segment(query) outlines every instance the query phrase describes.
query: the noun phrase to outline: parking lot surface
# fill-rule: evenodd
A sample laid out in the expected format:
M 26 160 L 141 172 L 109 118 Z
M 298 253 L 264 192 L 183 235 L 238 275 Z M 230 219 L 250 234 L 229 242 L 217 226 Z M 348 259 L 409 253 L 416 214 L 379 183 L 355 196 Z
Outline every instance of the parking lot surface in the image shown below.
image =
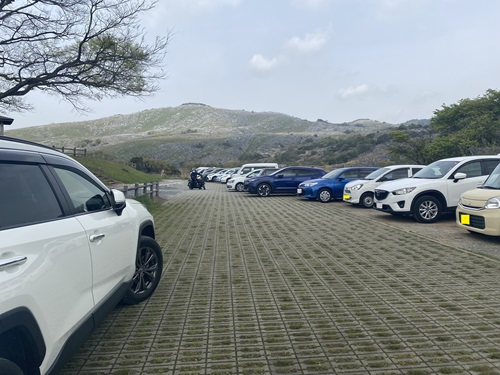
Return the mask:
M 498 241 L 460 231 L 450 217 L 435 225 L 418 224 L 411 220 L 351 206 L 342 202 L 320 203 L 303 200 L 293 196 L 274 196 L 263 198 L 226 190 L 225 185 L 207 183 L 207 190 L 183 190 L 168 197 L 160 208 L 154 211 L 158 239 L 164 251 L 165 262 L 163 278 L 154 296 L 142 305 L 117 307 L 73 357 L 61 373 L 71 374 L 500 374 L 500 262 L 496 252 Z

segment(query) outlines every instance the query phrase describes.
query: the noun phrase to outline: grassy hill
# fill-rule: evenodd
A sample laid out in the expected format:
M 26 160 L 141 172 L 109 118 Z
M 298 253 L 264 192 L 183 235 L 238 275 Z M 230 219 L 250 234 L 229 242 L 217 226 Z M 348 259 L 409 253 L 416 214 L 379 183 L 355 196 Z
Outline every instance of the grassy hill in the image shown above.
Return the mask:
M 347 123 L 334 124 L 323 120 L 309 121 L 274 112 L 255 112 L 214 108 L 203 104 L 189 103 L 176 107 L 152 109 L 129 115 L 119 115 L 91 121 L 56 124 L 6 131 L 6 135 L 34 141 L 51 146 L 72 148 L 79 147 L 88 149 L 88 154 L 103 155 L 108 159 L 126 162 L 133 157 L 144 157 L 161 159 L 181 169 L 187 169 L 194 165 L 239 165 L 245 162 L 272 161 L 278 158 L 284 164 L 309 163 L 313 160 L 316 165 L 327 165 L 345 160 L 347 154 L 339 158 L 331 157 L 339 147 L 338 139 L 346 140 L 355 135 L 375 140 L 374 142 L 360 142 L 360 144 L 373 146 L 382 135 L 394 129 L 395 125 L 366 119 L 361 119 Z M 364 151 L 358 145 L 357 154 Z M 353 157 L 354 153 L 349 153 L 349 158 Z M 323 163 L 322 157 L 328 156 Z

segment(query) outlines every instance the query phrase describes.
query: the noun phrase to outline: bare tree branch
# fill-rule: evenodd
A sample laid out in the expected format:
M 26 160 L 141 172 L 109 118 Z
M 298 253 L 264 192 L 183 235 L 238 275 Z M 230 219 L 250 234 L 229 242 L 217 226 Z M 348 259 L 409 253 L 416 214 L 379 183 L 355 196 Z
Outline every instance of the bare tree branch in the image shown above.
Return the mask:
M 154 42 L 146 43 L 146 34 L 140 23 L 139 16 L 153 9 L 157 2 L 150 0 L 0 0 L 0 110 L 13 111 L 25 111 L 33 108 L 24 101 L 24 96 L 36 89 L 61 96 L 78 110 L 86 110 L 82 103 L 84 99 L 101 100 L 106 97 L 127 96 L 143 96 L 151 94 L 158 90 L 157 81 L 165 77 L 162 67 L 170 35 L 155 38 Z

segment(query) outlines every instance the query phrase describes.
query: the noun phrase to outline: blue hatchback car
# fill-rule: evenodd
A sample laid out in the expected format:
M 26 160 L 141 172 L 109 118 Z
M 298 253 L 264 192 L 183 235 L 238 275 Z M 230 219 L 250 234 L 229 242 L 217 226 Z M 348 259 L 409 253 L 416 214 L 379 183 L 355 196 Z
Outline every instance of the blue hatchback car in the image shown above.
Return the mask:
M 347 167 L 334 170 L 317 179 L 308 180 L 300 183 L 297 189 L 297 195 L 312 200 L 318 200 L 324 203 L 331 201 L 333 199 L 342 199 L 343 195 L 343 190 L 346 183 L 355 180 L 364 178 L 370 173 L 378 169 L 378 167 Z
M 295 194 L 297 190 L 297 186 L 302 182 L 315 178 L 319 178 L 327 172 L 320 168 L 310 167 L 292 166 L 280 169 L 268 176 L 262 176 L 251 178 L 245 181 L 245 187 L 249 193 L 256 194 L 262 197 L 265 197 L 277 193 L 282 193 Z

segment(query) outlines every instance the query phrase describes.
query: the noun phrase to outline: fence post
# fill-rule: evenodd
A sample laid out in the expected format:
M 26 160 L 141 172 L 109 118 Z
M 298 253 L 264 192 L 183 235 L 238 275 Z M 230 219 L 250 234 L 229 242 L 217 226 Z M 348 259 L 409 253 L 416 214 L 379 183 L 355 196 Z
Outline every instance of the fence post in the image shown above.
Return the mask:
M 159 194 L 159 181 L 155 182 L 155 190 L 156 192 L 155 194 L 158 198 Z
M 136 198 L 139 194 L 139 184 L 137 183 L 135 183 L 134 194 L 134 195 Z
M 124 185 L 123 190 L 123 194 L 124 192 L 125 197 L 127 197 L 128 191 L 128 185 Z

